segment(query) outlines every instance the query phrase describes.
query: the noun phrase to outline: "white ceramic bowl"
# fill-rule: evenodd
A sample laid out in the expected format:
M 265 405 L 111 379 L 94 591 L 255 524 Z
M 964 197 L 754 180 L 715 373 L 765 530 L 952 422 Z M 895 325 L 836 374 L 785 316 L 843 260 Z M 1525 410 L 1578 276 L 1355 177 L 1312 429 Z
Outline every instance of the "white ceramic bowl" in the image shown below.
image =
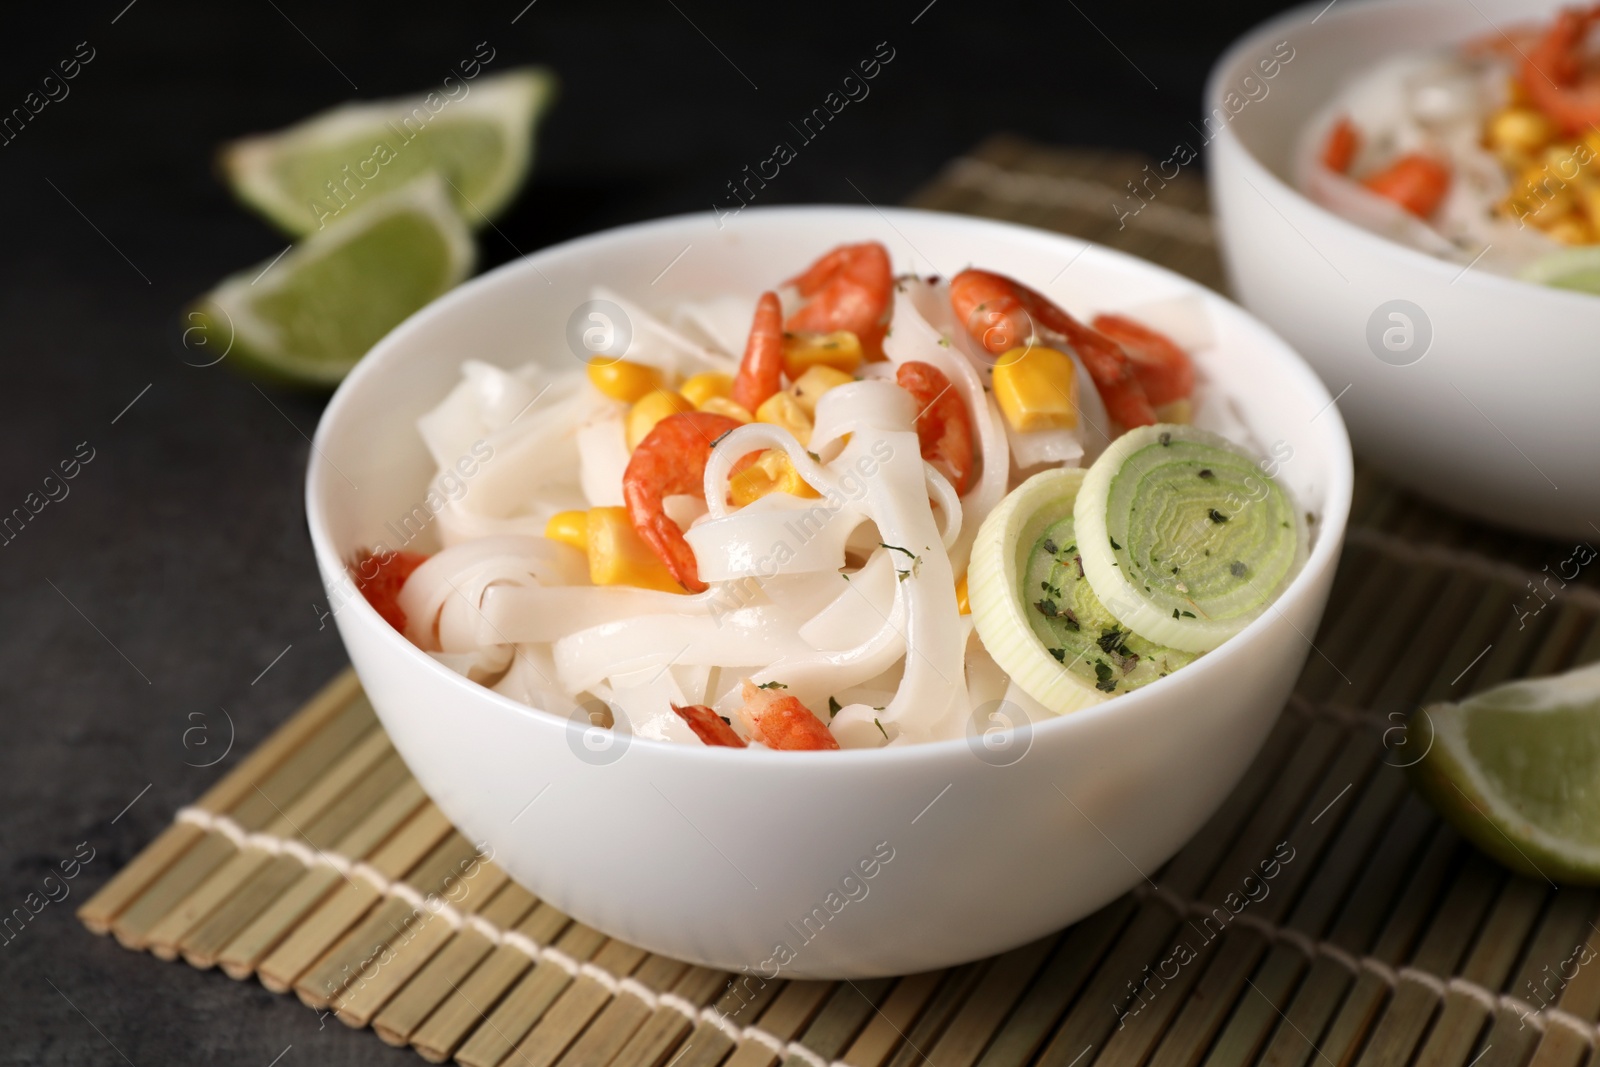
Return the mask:
M 1493 28 L 1545 18 L 1562 0 L 1315 0 L 1261 26 L 1233 46 L 1213 69 L 1206 95 L 1211 190 L 1230 279 L 1239 300 L 1304 354 L 1336 395 L 1359 453 L 1397 480 L 1455 508 L 1497 523 L 1547 535 L 1591 537 L 1600 518 L 1600 298 L 1539 286 L 1446 262 L 1375 235 L 1317 205 L 1294 188 L 1291 160 L 1300 132 L 1342 83 L 1361 69 L 1399 52 L 1438 47 L 1493 33 Z M 1413 323 L 1410 347 L 1392 352 L 1368 340 L 1393 325 L 1392 343 L 1406 345 L 1405 322 L 1388 317 L 1397 312 Z M 1282 43 L 1294 53 L 1267 81 L 1260 66 Z
M 1015 225 L 925 212 L 828 207 L 749 210 L 720 229 L 710 212 L 617 229 L 542 251 L 467 284 L 420 312 L 379 343 L 337 391 L 317 431 L 306 493 L 317 564 L 330 588 L 348 588 L 340 560 L 385 538 L 384 524 L 420 500 L 432 468 L 413 423 L 453 385 L 467 357 L 513 367 L 534 359 L 575 367 L 564 338 L 569 316 L 597 282 L 652 304 L 692 295 L 755 294 L 837 243 L 877 238 L 890 248 L 898 268 L 950 273 L 974 262 L 1012 273 L 1081 312 L 1192 294 L 1205 300 L 1220 346 L 1201 366 L 1234 395 L 1259 439 L 1294 449 L 1280 475 L 1321 521 L 1309 563 L 1269 613 L 1213 654 L 1148 688 L 1071 716 L 1023 726 L 996 748 L 960 739 L 913 747 L 818 754 L 688 747 L 632 737 L 597 755 L 566 708 L 533 710 L 464 680 L 414 648 L 358 597 L 343 602 L 335 621 L 372 704 L 409 767 L 443 812 L 530 890 L 587 924 L 655 951 L 709 965 L 801 977 L 854 977 L 923 971 L 1003 951 L 1085 916 L 1158 869 L 1221 803 L 1263 741 L 1307 655 L 1335 568 L 1349 506 L 1352 474 L 1347 435 L 1319 380 L 1283 342 L 1232 304 L 1172 273 L 1097 246 Z

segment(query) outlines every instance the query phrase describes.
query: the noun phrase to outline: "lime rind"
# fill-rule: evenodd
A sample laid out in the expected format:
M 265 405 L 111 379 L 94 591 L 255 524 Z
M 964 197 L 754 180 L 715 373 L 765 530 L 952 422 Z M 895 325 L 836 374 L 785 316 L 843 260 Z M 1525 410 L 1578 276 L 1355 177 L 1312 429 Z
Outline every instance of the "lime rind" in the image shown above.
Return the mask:
M 1417 789 L 1469 840 L 1506 866 L 1527 876 L 1573 884 L 1600 885 L 1600 663 L 1560 675 L 1519 681 L 1487 690 L 1458 704 L 1442 703 L 1422 708 L 1411 716 L 1406 745 L 1426 745 L 1426 754 L 1409 768 Z
M 474 241 L 438 178 L 429 177 L 375 199 L 347 224 L 306 239 L 275 261 L 267 261 L 228 278 L 193 306 L 185 343 L 197 335 L 208 362 L 226 358 L 257 376 L 286 383 L 330 388 L 339 382 L 366 351 L 404 318 L 467 278 L 475 265 Z
M 487 223 L 507 207 L 532 166 L 535 126 L 554 96 L 555 76 L 545 68 L 527 67 L 480 79 L 458 100 L 449 100 L 441 93 L 341 105 L 278 132 L 244 138 L 225 146 L 220 157 L 221 168 L 237 197 L 289 234 L 299 237 L 325 229 L 332 220 L 342 224 L 352 215 L 340 197 L 348 194 L 356 207 L 362 197 L 376 198 L 432 169 L 446 176 L 456 208 L 473 228 Z M 427 146 L 474 129 L 497 143 L 499 161 L 494 167 L 453 167 L 450 160 L 411 143 L 416 136 Z M 369 173 L 361 164 L 376 159 L 397 161 L 397 167 L 380 162 Z M 322 182 L 338 182 L 340 193 L 330 193 Z M 388 156 L 373 155 L 380 145 L 388 149 Z M 347 174 L 345 165 L 363 173 Z M 313 170 L 321 182 L 307 177 Z

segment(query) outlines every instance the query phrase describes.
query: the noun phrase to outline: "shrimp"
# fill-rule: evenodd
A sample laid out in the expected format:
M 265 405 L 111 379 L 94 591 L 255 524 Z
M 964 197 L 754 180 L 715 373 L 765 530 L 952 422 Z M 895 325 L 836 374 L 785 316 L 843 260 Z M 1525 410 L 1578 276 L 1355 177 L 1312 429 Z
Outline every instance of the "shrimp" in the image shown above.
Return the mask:
M 716 714 L 713 709 L 704 705 L 693 705 L 681 706 L 671 703 L 671 708 L 690 728 L 706 746 L 719 747 L 746 748 L 747 744 L 732 728 L 728 722 Z
M 1401 157 L 1384 170 L 1363 179 L 1362 184 L 1376 194 L 1392 201 L 1410 213 L 1420 218 L 1426 218 L 1433 214 L 1448 191 L 1452 174 L 1446 165 L 1416 152 Z
M 406 615 L 399 606 L 399 594 L 410 574 L 429 557 L 425 554 L 406 551 L 375 553 L 362 548 L 347 566 L 357 588 L 384 619 L 399 632 L 404 633 L 407 622 Z
M 1165 335 L 1127 317 L 1111 314 L 1101 314 L 1092 321 L 1092 327 L 1120 345 L 1133 362 L 1136 374 L 1152 406 L 1159 407 L 1187 397 L 1192 393 L 1195 379 L 1193 364 L 1183 349 Z
M 840 747 L 827 727 L 798 699 L 768 688 L 758 687 L 747 678 L 743 684 L 743 703 L 738 713 L 752 739 L 778 750 L 836 750 Z
M 909 361 L 900 365 L 896 374 L 896 383 L 913 395 L 919 407 L 917 427 L 922 457 L 945 475 L 960 496 L 965 492 L 974 462 L 973 431 L 970 417 L 963 399 L 946 376 L 934 365 L 919 361 Z
M 1518 80 L 1532 102 L 1570 135 L 1580 133 L 1600 121 L 1600 73 L 1588 62 L 1584 50 L 1585 40 L 1596 22 L 1600 22 L 1600 4 L 1585 8 L 1573 7 L 1562 10 L 1541 37 L 1525 52 Z
M 855 334 L 868 360 L 883 360 L 882 341 L 887 332 L 886 317 L 892 297 L 893 277 L 889 254 L 880 242 L 871 241 L 852 245 L 842 245 L 819 258 L 810 268 L 787 283 L 796 287 L 807 303 L 790 316 L 786 326 L 788 331 L 825 333 L 847 330 Z
M 971 333 L 991 354 L 997 355 L 1028 342 L 1035 323 L 1062 337 L 1081 358 L 1110 415 L 1128 429 L 1158 421 L 1131 359 L 1116 342 L 1080 322 L 1038 292 L 1006 276 L 970 267 L 953 278 L 950 288 L 952 307 Z
M 1342 174 L 1347 172 L 1360 147 L 1360 133 L 1348 117 L 1341 116 L 1331 129 L 1324 144 L 1320 159 L 1324 166 L 1331 170 Z
M 698 577 L 697 561 L 679 526 L 664 510 L 664 499 L 670 495 L 691 495 L 703 498 L 705 467 L 716 439 L 742 424 L 729 417 L 706 412 L 685 412 L 668 416 L 657 423 L 632 454 L 623 476 L 623 496 L 634 528 L 684 589 L 699 593 L 709 588 Z
M 759 298 L 746 349 L 731 390 L 731 399 L 753 414 L 764 401 L 779 391 L 782 385 L 783 357 L 783 329 L 781 305 L 778 294 L 768 291 Z

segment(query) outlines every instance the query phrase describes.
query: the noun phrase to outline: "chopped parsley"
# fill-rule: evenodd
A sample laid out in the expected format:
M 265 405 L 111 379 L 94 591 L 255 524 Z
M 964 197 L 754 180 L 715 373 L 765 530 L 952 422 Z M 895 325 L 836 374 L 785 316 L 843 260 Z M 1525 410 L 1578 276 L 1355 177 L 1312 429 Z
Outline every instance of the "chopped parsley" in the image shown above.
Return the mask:
M 1126 633 L 1115 627 L 1104 629 L 1096 642 L 1103 652 L 1125 657 L 1130 654 L 1125 643 Z
M 1170 446 L 1171 442 L 1171 436 L 1170 432 L 1161 432 L 1158 437 L 1159 443 L 1164 447 Z
M 1101 691 L 1110 693 L 1115 690 L 1117 683 L 1112 668 L 1103 661 L 1096 661 L 1094 665 L 1097 680 L 1096 688 Z
M 1198 476 L 1202 479 L 1211 480 L 1215 478 L 1214 472 L 1208 468 L 1203 468 L 1198 472 Z
M 815 462 L 821 462 L 818 454 L 809 450 L 806 450 L 807 456 Z
M 1241 561 L 1236 560 L 1230 564 L 1229 570 L 1231 575 L 1235 577 L 1244 577 L 1247 572 L 1247 566 Z
M 1182 617 L 1192 618 L 1196 618 L 1195 614 L 1189 611 L 1185 610 L 1181 612 Z
M 1209 511 L 1209 517 L 1213 523 L 1220 524 L 1229 521 L 1229 516 L 1212 507 Z
M 1065 655 L 1065 648 L 1050 648 L 1046 650 L 1060 663 L 1064 663 Z
M 788 689 L 788 685 L 775 680 L 759 685 L 757 688 L 764 690 Z
M 1049 538 L 1045 538 L 1042 543 L 1042 547 L 1046 553 L 1052 556 L 1056 555 L 1059 550 L 1058 547 L 1053 540 Z
M 1121 550 L 1121 546 L 1113 539 L 1108 536 L 1108 539 L 1111 545 L 1114 550 Z
M 880 542 L 879 546 L 889 550 L 899 552 L 913 559 L 919 558 L 908 549 L 902 547 Z
M 835 716 L 842 710 L 842 706 L 834 696 L 830 695 L 828 699 L 828 704 L 830 719 Z
M 710 447 L 714 450 L 723 439 L 734 431 L 737 427 L 725 431 L 712 440 Z
M 886 741 L 890 740 L 889 739 L 886 731 L 879 720 L 875 717 L 873 721 Z

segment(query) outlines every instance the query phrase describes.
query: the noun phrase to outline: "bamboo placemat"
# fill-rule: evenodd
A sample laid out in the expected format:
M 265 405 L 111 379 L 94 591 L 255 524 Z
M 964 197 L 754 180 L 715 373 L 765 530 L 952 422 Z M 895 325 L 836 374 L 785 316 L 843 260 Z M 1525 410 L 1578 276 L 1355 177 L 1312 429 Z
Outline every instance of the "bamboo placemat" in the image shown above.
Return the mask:
M 85 925 L 132 948 L 250 978 L 435 1061 L 453 1058 L 466 1066 L 828 1067 L 960 1067 L 1034 1063 L 1073 1067 L 1402 1064 L 1448 1067 L 1578 1067 L 1600 1039 L 1597 894 L 1510 875 L 1463 842 L 1407 788 L 1396 723 L 1418 704 L 1600 658 L 1600 592 L 1590 575 L 1555 592 L 1543 580 L 1572 549 L 1493 531 L 1429 507 L 1365 472 L 1359 479 L 1349 541 L 1314 653 L 1286 710 L 1241 785 L 1201 832 L 1147 884 L 1064 931 L 995 958 L 934 973 L 863 982 L 780 981 L 732 990 L 729 975 L 649 954 L 575 922 L 509 880 L 443 819 L 394 753 L 351 674 L 342 675 L 198 801 L 79 910 Z M 1182 174 L 1122 227 L 1115 210 L 1142 159 L 1052 150 L 1001 137 L 953 163 L 913 202 L 1069 231 L 1166 263 L 1213 286 L 1221 280 L 1200 181 Z

